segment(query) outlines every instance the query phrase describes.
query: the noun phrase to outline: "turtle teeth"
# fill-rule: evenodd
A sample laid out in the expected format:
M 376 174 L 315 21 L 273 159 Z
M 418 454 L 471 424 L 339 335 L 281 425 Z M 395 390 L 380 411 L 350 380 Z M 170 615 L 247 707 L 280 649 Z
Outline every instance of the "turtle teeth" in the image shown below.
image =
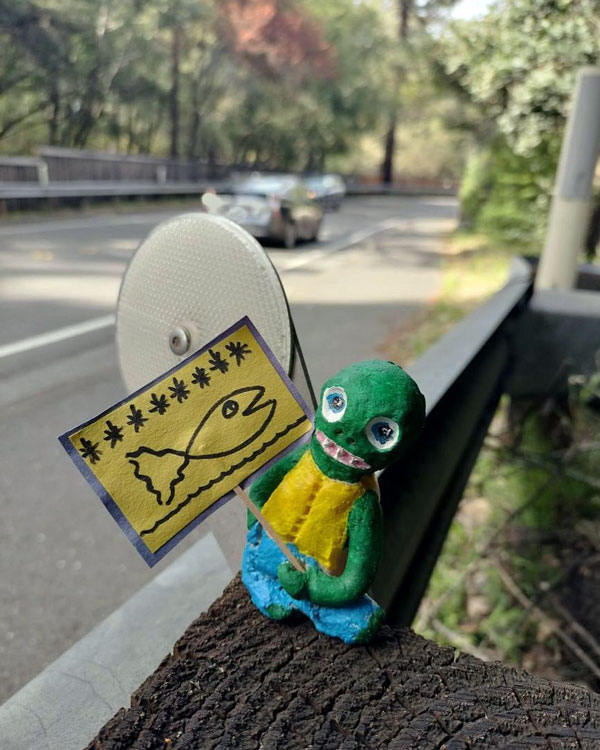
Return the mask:
M 348 466 L 365 470 L 369 470 L 370 466 L 361 458 L 356 456 L 337 444 L 325 435 L 321 430 L 317 430 L 316 437 L 326 453 L 339 462 Z
M 352 458 L 353 458 L 349 452 L 342 448 L 339 448 L 336 456 L 337 460 L 338 460 L 344 463 L 352 463 Z

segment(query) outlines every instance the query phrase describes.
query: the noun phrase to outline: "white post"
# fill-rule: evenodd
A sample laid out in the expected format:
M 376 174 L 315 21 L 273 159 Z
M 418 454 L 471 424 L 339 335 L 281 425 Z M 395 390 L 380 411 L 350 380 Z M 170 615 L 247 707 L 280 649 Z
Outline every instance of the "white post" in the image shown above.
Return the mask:
M 545 243 L 536 278 L 535 289 L 569 289 L 574 287 L 579 255 L 583 248 L 589 223 L 590 205 L 592 183 L 600 145 L 600 67 L 588 67 L 580 69 L 563 140 Z
M 167 181 L 167 165 L 158 165 L 156 168 L 156 182 L 160 184 L 165 184 Z
M 37 163 L 38 184 L 43 187 L 48 186 L 49 182 L 49 178 L 48 167 L 46 163 L 40 160 Z

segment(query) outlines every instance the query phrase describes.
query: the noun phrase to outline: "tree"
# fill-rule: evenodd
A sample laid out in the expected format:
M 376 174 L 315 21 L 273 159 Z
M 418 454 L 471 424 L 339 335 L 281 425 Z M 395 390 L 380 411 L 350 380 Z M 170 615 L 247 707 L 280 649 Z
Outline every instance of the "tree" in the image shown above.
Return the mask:
M 320 24 L 308 14 L 302 4 L 294 4 L 280 0 L 225 0 L 221 7 L 222 18 L 233 51 L 245 60 L 262 75 L 274 78 L 294 72 L 297 80 L 305 80 L 309 76 L 332 78 L 335 68 L 335 52 L 324 38 Z
M 453 78 L 480 108 L 487 120 L 495 124 L 495 130 L 504 136 L 509 147 L 526 157 L 551 140 L 558 140 L 564 124 L 577 70 L 581 66 L 598 64 L 600 53 L 597 42 L 600 25 L 600 6 L 592 0 L 502 0 L 482 19 L 454 24 L 444 39 L 443 47 L 446 72 Z
M 6 137 L 12 129 L 27 121 L 51 105 L 51 117 L 49 125 L 49 138 L 51 142 L 55 141 L 60 109 L 59 81 L 69 62 L 68 55 L 65 50 L 69 36 L 75 29 L 72 23 L 50 9 L 43 9 L 32 1 L 18 4 L 0 0 L 0 31 L 4 44 L 4 53 L 0 62 L 0 91 L 2 96 L 0 138 Z
M 467 218 L 473 223 L 482 222 L 490 229 L 529 238 L 543 228 L 569 102 L 579 66 L 597 64 L 600 56 L 597 39 L 600 22 L 600 7 L 592 0 L 502 0 L 481 19 L 454 23 L 440 43 L 446 74 L 477 108 L 479 113 L 473 124 L 481 136 L 482 149 L 470 166 L 464 192 Z
M 398 122 L 399 106 L 399 97 L 402 80 L 411 64 L 409 39 L 415 30 L 411 27 L 415 24 L 417 33 L 422 33 L 430 23 L 439 18 L 440 12 L 455 4 L 456 0 L 401 0 L 397 0 L 397 37 L 401 53 L 394 63 L 394 72 L 393 93 L 390 108 L 389 119 L 384 141 L 384 156 L 381 168 L 381 180 L 385 185 L 393 182 L 394 167 L 393 163 L 396 141 L 396 130 Z
M 287 169 L 321 168 L 329 156 L 347 153 L 359 136 L 380 125 L 382 112 L 389 108 L 391 46 L 382 15 L 373 4 L 344 0 L 238 0 L 137 0 L 25 0 L 16 4 L 0 0 L 0 33 L 6 49 L 0 64 L 0 131 L 12 140 L 0 142 L 4 151 L 29 151 L 45 141 L 61 145 L 187 156 L 214 162 L 218 160 Z

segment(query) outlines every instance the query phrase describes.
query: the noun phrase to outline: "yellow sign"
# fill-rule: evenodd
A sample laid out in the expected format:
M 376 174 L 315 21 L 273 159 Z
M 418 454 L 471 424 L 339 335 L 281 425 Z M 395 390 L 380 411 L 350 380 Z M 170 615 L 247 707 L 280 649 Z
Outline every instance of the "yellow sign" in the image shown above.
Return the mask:
M 234 488 L 289 448 L 300 442 L 312 428 L 308 408 L 248 318 L 244 318 L 205 347 L 159 378 L 93 419 L 58 438 L 79 469 L 147 562 L 153 565 L 186 534 L 219 505 L 229 499 Z

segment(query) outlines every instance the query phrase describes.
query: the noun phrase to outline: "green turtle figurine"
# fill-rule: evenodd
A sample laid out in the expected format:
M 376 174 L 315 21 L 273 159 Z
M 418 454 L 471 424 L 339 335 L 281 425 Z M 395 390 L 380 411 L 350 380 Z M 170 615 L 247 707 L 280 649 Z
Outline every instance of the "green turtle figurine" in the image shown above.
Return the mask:
M 425 401 L 415 381 L 399 366 L 391 362 L 373 360 L 356 363 L 342 370 L 324 383 L 310 441 L 281 459 L 254 482 L 250 490 L 251 498 L 292 553 L 306 568 L 302 573 L 293 567 L 249 511 L 249 528 L 242 566 L 242 578 L 256 607 L 266 616 L 279 621 L 299 611 L 310 618 L 319 631 L 349 643 L 367 643 L 376 632 L 384 617 L 384 610 L 366 593 L 374 578 L 381 558 L 383 542 L 383 525 L 375 471 L 382 469 L 401 456 L 422 431 L 425 415 Z

